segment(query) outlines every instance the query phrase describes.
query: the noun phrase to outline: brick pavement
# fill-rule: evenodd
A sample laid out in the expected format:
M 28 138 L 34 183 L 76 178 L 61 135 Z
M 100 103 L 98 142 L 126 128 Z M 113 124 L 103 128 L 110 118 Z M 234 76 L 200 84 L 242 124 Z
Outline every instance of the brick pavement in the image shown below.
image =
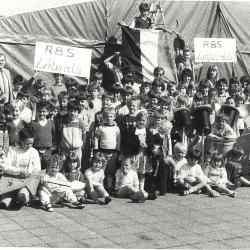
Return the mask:
M 79 210 L 60 207 L 53 213 L 49 213 L 36 207 L 25 207 L 18 211 L 12 211 L 0 210 L 0 247 L 45 247 L 120 248 L 140 248 L 205 249 L 231 249 L 250 248 L 250 188 L 239 188 L 237 198 L 231 198 L 224 196 L 217 198 L 211 198 L 205 195 L 192 195 L 185 197 L 174 194 L 169 194 L 154 201 L 147 201 L 143 204 L 136 204 L 124 199 L 115 199 L 108 205 L 87 204 L 85 209 Z

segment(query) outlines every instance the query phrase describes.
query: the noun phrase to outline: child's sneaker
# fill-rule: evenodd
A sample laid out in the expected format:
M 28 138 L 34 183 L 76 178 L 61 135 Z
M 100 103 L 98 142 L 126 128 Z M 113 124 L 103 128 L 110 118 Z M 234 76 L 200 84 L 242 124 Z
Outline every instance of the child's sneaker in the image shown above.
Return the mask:
M 108 196 L 106 197 L 105 198 L 104 202 L 106 205 L 109 204 L 112 200 L 110 196 Z
M 190 191 L 188 190 L 184 190 L 183 193 L 184 196 L 186 196 L 190 194 Z
M 136 197 L 132 199 L 133 202 L 142 203 L 146 202 L 145 201 L 145 197 L 143 192 L 141 191 L 137 191 L 136 193 Z
M 47 212 L 54 212 L 54 210 L 51 204 L 47 204 L 46 206 L 45 204 L 45 208 Z
M 235 190 L 234 192 L 233 190 L 229 195 L 229 197 L 235 198 L 236 194 Z
M 85 207 L 84 204 L 83 204 L 78 201 L 73 203 L 69 206 L 72 208 L 79 209 L 83 209 Z
M 148 193 L 148 198 L 146 199 L 150 200 L 154 200 L 157 199 L 157 195 L 154 193 Z

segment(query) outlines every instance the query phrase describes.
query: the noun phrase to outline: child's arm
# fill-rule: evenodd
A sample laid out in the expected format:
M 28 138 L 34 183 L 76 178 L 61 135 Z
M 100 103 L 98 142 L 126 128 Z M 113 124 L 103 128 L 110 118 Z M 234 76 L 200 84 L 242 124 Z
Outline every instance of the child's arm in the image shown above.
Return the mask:
M 117 151 L 119 151 L 120 153 L 121 141 L 121 136 L 119 127 L 115 127 L 117 128 L 116 141 L 116 147 Z
M 134 170 L 133 172 L 134 176 L 133 177 L 133 187 L 137 190 L 139 190 L 139 182 L 138 175 Z
M 220 182 L 223 183 L 227 183 L 228 181 L 226 169 L 224 168 L 225 167 L 221 168 L 221 177 Z
M 166 165 L 168 165 L 172 173 L 174 182 L 175 184 L 177 180 L 177 171 L 175 162 L 169 157 L 168 156 L 165 160 Z
M 97 128 L 94 133 L 94 139 L 93 143 L 94 145 L 93 144 L 94 150 L 98 150 L 99 148 L 99 141 L 102 129 L 101 125 L 100 127 Z

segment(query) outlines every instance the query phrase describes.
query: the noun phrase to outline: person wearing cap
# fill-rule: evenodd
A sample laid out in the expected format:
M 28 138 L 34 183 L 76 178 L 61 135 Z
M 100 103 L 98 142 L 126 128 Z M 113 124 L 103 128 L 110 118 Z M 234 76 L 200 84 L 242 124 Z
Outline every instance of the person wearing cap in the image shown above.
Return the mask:
M 2 97 L 0 98 L 2 99 L 4 103 L 10 103 L 13 99 L 13 89 L 10 72 L 8 69 L 4 68 L 5 66 L 6 60 L 6 56 L 2 53 L 0 53 L 0 93 Z

